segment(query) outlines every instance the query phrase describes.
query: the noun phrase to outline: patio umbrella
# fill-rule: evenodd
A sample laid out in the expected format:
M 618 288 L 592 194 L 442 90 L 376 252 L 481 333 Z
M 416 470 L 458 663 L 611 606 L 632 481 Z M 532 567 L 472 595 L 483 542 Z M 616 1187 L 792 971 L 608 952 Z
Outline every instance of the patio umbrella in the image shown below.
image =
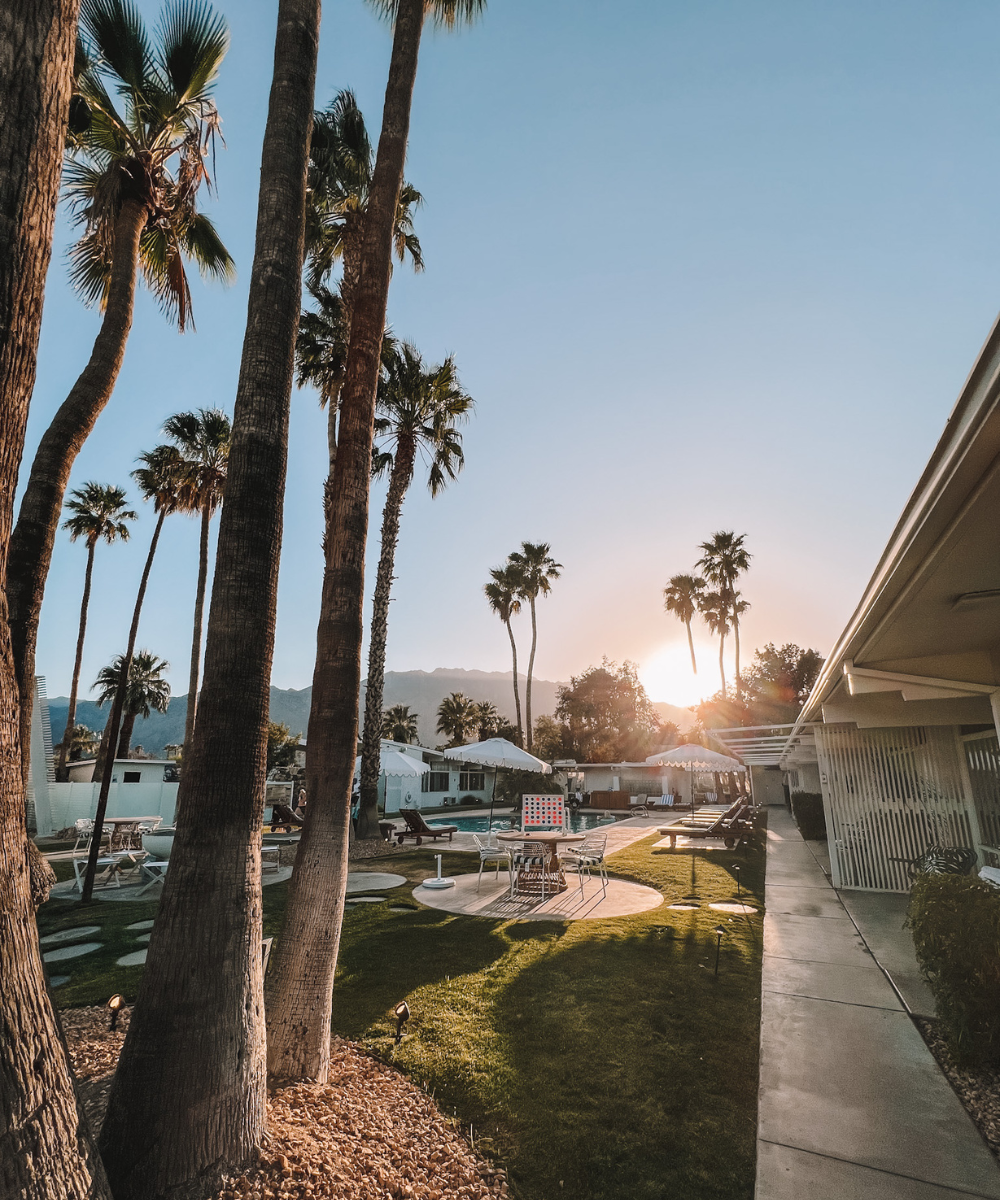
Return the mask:
M 495 800 L 495 790 L 498 771 L 501 767 L 511 769 L 532 771 L 544 774 L 552 773 L 552 767 L 506 739 L 500 738 L 492 738 L 485 741 L 448 749 L 444 751 L 446 758 L 479 765 L 495 767 L 488 829 L 492 830 L 493 811 Z
M 672 766 L 691 772 L 723 773 L 728 772 L 745 772 L 745 766 L 735 759 L 706 748 L 698 744 L 682 744 L 674 749 L 647 757 L 645 761 L 651 765 Z M 693 780 L 692 782 L 692 812 L 694 803 Z
M 430 767 L 425 763 L 410 756 L 398 750 L 382 748 L 380 752 L 380 774 L 396 777 L 413 777 L 420 776 L 430 771 Z M 357 756 L 355 766 L 355 775 L 360 771 L 361 757 Z

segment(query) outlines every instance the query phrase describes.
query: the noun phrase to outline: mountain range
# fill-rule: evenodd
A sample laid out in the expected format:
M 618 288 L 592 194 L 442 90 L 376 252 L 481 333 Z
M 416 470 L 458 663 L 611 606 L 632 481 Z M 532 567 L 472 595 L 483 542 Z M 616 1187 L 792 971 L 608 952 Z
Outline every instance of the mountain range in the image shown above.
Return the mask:
M 453 692 L 461 692 L 474 701 L 491 701 L 511 723 L 515 717 L 511 673 L 446 668 L 430 671 L 386 672 L 383 708 L 402 703 L 418 716 L 418 730 L 421 744 L 433 747 L 440 738 L 436 731 L 436 711 L 443 698 Z M 166 714 L 153 713 L 148 719 L 136 721 L 132 747 L 141 745 L 146 752 L 159 754 L 167 744 L 182 744 L 187 703 L 187 695 L 172 697 Z M 292 732 L 306 735 L 311 699 L 311 687 L 300 689 L 283 689 L 272 687 L 270 691 L 270 719 L 288 726 Z M 554 714 L 560 682 L 532 679 L 532 717 Z M 77 722 L 97 731 L 103 729 L 108 712 L 89 700 L 79 700 L 77 706 Z M 694 717 L 688 709 L 660 702 L 653 705 L 663 721 L 674 721 L 682 732 L 691 727 Z M 50 718 L 54 742 L 58 742 L 64 730 L 68 708 L 68 697 L 49 698 Z M 520 680 L 521 701 L 524 706 L 524 676 Z M 365 686 L 362 682 L 361 701 L 363 714 Z

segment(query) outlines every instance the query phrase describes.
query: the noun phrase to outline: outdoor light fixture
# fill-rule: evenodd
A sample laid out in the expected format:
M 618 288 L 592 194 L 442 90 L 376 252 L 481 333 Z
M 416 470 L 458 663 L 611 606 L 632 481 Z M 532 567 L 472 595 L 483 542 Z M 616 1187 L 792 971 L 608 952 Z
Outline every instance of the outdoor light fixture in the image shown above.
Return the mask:
M 401 1041 L 403 1033 L 403 1027 L 410 1016 L 410 1012 L 408 1006 L 405 1001 L 401 1001 L 393 1009 L 397 1027 L 395 1038 L 395 1044 L 399 1045 Z
M 737 888 L 737 898 L 739 899 L 741 895 L 740 890 L 740 867 L 738 864 L 734 864 L 734 869 L 736 878 Z
M 114 994 L 107 1002 L 107 1006 L 111 1013 L 109 1029 L 113 1032 L 116 1028 L 119 1014 L 124 1004 L 124 997 L 120 994 Z
M 721 943 L 721 939 L 726 930 L 720 925 L 715 928 L 715 932 L 717 936 L 717 943 L 714 973 L 716 978 L 718 975 L 719 963 Z

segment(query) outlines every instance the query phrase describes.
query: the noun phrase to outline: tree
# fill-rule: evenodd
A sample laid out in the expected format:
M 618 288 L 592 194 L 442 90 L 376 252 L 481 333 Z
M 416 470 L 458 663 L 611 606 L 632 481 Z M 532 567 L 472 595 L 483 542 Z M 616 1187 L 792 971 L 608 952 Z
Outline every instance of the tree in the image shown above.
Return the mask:
M 328 1072 L 333 980 L 336 967 L 346 885 L 351 797 L 356 751 L 363 628 L 364 555 L 368 528 L 374 413 L 393 249 L 393 238 L 403 174 L 419 45 L 426 9 L 443 25 L 476 14 L 484 7 L 483 0 L 398 0 L 391 8 L 387 0 L 383 9 L 394 14 L 393 41 L 380 137 L 365 214 L 359 272 L 341 402 L 336 468 L 327 491 L 324 571 L 308 737 L 307 789 L 311 800 L 289 888 L 282 938 L 270 974 L 267 1041 L 269 1074 L 274 1079 L 326 1078 Z
M 108 544 L 129 539 L 128 522 L 137 519 L 137 513 L 125 507 L 127 501 L 125 491 L 119 487 L 88 482 L 72 493 L 66 507 L 71 514 L 62 526 L 69 532 L 71 542 L 83 537 L 87 548 L 87 560 L 77 643 L 66 724 L 56 772 L 57 779 L 65 781 L 65 766 L 71 733 L 76 723 L 76 708 L 86 629 L 96 545 L 102 539 Z
M 393 741 L 409 744 L 418 742 L 418 714 L 411 713 L 407 705 L 394 705 L 383 713 L 381 737 Z
M 170 685 L 162 676 L 169 668 L 169 663 L 146 650 L 139 650 L 132 655 L 128 668 L 125 705 L 125 716 L 114 759 L 126 759 L 129 755 L 136 717 L 148 718 L 153 710 L 166 713 L 170 699 Z M 96 703 L 100 706 L 113 700 L 124 673 L 125 655 L 118 655 L 99 672 L 92 689 L 98 690 Z
M 435 498 L 463 467 L 462 437 L 457 426 L 467 420 L 475 404 L 461 387 L 453 357 L 447 358 L 441 365 L 427 369 L 414 346 L 401 342 L 389 357 L 379 389 L 378 413 L 374 425 L 376 452 L 373 459 L 373 476 L 388 475 L 389 483 L 382 519 L 381 546 L 373 596 L 361 762 L 357 835 L 359 839 L 378 838 L 378 788 L 386 648 L 390 598 L 402 506 L 414 474 L 418 455 L 422 455 L 428 464 L 428 489 Z
M 534 752 L 536 756 L 550 763 L 557 759 L 565 757 L 566 753 L 564 743 L 564 727 L 552 716 L 544 714 L 536 718 L 533 736 Z
M 650 754 L 660 738 L 660 727 L 657 715 L 638 677 L 636 664 L 626 661 L 620 666 L 604 658 L 600 667 L 592 667 L 559 689 L 555 718 L 562 724 L 562 743 L 567 756 L 585 762 L 640 761 Z
M 64 734 L 64 743 L 67 749 L 66 758 L 68 762 L 77 762 L 95 755 L 100 741 L 100 736 L 83 724 L 76 724 L 69 733 L 68 739 Z M 56 749 L 62 750 L 62 744 L 54 749 Z
M 668 585 L 664 590 L 664 605 L 667 612 L 675 615 L 686 626 L 693 671 L 697 675 L 697 667 L 691 627 L 691 621 L 698 610 L 699 600 L 705 589 L 705 580 L 697 576 L 680 574 L 671 577 Z
M 288 725 L 269 721 L 267 733 L 267 748 L 266 767 L 268 774 L 274 767 L 285 767 L 294 765 L 301 734 L 292 734 Z
M 744 671 L 740 698 L 725 697 L 720 693 L 699 705 L 697 711 L 699 720 L 705 729 L 730 727 L 738 725 L 758 726 L 791 723 L 796 719 L 816 680 L 824 662 L 822 655 L 814 649 L 803 649 L 791 642 L 778 648 L 770 642 L 756 651 L 751 665 Z
M 743 609 L 739 609 L 736 582 L 740 575 L 748 571 L 752 555 L 745 549 L 746 534 L 737 535 L 731 531 L 717 531 L 708 541 L 699 544 L 704 556 L 695 564 L 702 569 L 708 581 L 714 584 L 724 604 L 728 602 L 730 609 L 728 623 L 734 633 L 735 667 L 735 684 L 738 699 L 740 691 L 740 663 L 739 616 L 749 606 L 744 603 Z
M 484 701 L 474 704 L 474 719 L 477 739 L 481 742 L 497 736 L 500 729 L 507 723 L 492 702 Z
M 712 632 L 720 637 L 719 666 L 723 698 L 726 694 L 726 682 L 724 664 L 724 650 L 725 640 L 731 626 L 732 616 L 731 598 L 719 591 L 704 591 L 699 600 L 699 612 Z
M 477 730 L 477 705 L 462 693 L 453 692 L 442 700 L 437 710 L 437 732 L 447 737 L 449 748 L 465 744 Z
M 517 571 L 508 563 L 501 567 L 490 569 L 491 581 L 483 587 L 491 610 L 501 619 L 507 630 L 511 646 L 513 666 L 512 675 L 515 705 L 517 737 L 515 742 L 520 746 L 524 743 L 517 665 L 517 650 L 510 619 L 520 612 Z
M 208 568 L 210 523 L 223 498 L 232 432 L 229 417 L 219 409 L 202 409 L 197 412 L 182 412 L 169 417 L 162 430 L 177 446 L 183 458 L 179 505 L 189 512 L 198 514 L 201 522 L 198 572 L 185 726 L 184 747 L 189 747 L 195 724 L 200 666 L 204 605 Z
M 279 0 L 273 75 L 262 152 L 255 249 L 223 511 L 219 530 L 198 719 L 179 788 L 174 843 L 145 967 L 109 1100 L 100 1144 L 116 1200 L 137 1200 L 166 1195 L 207 1196 L 226 1173 L 236 1173 L 252 1159 L 265 1131 L 266 1077 L 261 950 L 260 838 L 264 803 L 267 729 L 294 345 L 300 308 L 307 156 L 312 114 L 319 27 L 319 0 Z
M 525 726 L 527 734 L 527 748 L 530 753 L 532 746 L 531 689 L 532 676 L 537 642 L 536 601 L 539 595 L 546 596 L 551 591 L 550 581 L 559 577 L 562 567 L 551 558 L 549 544 L 523 542 L 521 551 L 512 553 L 509 557 L 509 564 L 513 569 L 517 579 L 518 594 L 522 600 L 527 600 L 530 608 L 532 629 L 532 640 L 526 680 L 525 703 Z
M 7 589 L 25 737 L 30 726 L 37 626 L 63 497 L 74 461 L 114 390 L 132 321 L 136 273 L 140 271 L 165 314 L 183 330 L 190 318 L 191 296 L 183 260 L 192 259 L 204 275 L 228 281 L 233 277 L 233 263 L 209 219 L 196 208 L 201 185 L 210 186 L 207 164 L 219 118 L 211 98 L 214 81 L 228 45 L 227 25 L 203 0 L 174 0 L 167 8 L 153 44 L 131 0 L 81 0 L 82 56 L 76 87 L 89 119 L 70 142 L 66 192 L 83 233 L 71 252 L 71 281 L 86 302 L 100 306 L 104 316 L 88 363 L 41 438 L 32 463 L 11 545 Z

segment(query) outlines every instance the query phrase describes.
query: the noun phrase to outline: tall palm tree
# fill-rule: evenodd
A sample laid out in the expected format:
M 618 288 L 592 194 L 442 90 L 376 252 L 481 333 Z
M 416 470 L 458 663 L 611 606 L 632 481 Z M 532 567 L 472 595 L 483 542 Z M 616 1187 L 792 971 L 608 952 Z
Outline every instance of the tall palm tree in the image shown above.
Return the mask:
M 433 498 L 458 474 L 465 462 L 458 425 L 467 420 L 475 404 L 461 386 L 453 357 L 436 367 L 426 368 L 418 351 L 411 344 L 401 343 L 389 358 L 379 390 L 378 413 L 375 419 L 376 454 L 373 459 L 373 475 L 388 475 L 389 483 L 382 519 L 381 547 L 373 598 L 361 761 L 357 837 L 362 839 L 378 837 L 378 781 L 380 770 L 380 738 L 389 606 L 402 505 L 413 478 L 418 456 L 422 455 L 428 464 L 428 487 Z
M 731 627 L 732 617 L 732 602 L 730 597 L 718 591 L 704 591 L 699 598 L 699 612 L 712 632 L 720 637 L 719 665 L 723 698 L 726 697 L 727 687 L 724 666 L 724 646 L 726 637 Z
M 0 604 L 0 845 L 0 906 L 4 915 L 4 934 L 0 941 L 0 1026 L 5 1031 L 0 1043 L 0 1128 L 4 1129 L 3 1178 L 8 1193 L 41 1199 L 75 1195 L 104 1200 L 111 1196 L 88 1124 L 76 1096 L 66 1048 L 48 991 L 39 949 L 32 886 L 42 857 L 25 833 L 25 769 L 31 716 L 22 724 L 19 683 L 7 610 Z M 22 458 L 28 406 L 34 384 L 44 285 L 50 258 L 71 87 L 78 0 L 8 0 L 0 27 L 0 60 L 5 64 L 0 83 L 0 214 L 0 459 L 0 561 L 6 570 L 18 466 Z
M 732 531 L 718 531 L 707 541 L 699 545 L 704 555 L 695 565 L 702 568 L 707 579 L 714 584 L 721 595 L 729 601 L 731 608 L 729 623 L 733 629 L 735 656 L 735 684 L 737 700 L 740 694 L 740 661 L 739 614 L 733 607 L 737 578 L 749 569 L 751 556 L 745 547 L 746 534 L 737 535 Z
M 57 779 L 65 781 L 65 767 L 71 734 L 75 725 L 79 682 L 85 639 L 96 545 L 102 539 L 108 544 L 129 539 L 129 522 L 137 519 L 137 512 L 126 508 L 127 498 L 123 488 L 89 482 L 72 492 L 66 507 L 70 514 L 62 527 L 69 532 L 71 542 L 83 537 L 87 548 L 87 560 L 76 651 L 65 730 L 62 741 L 56 773 Z
M 512 672 L 518 745 L 523 745 L 523 732 L 517 662 L 517 649 L 510 618 L 520 613 L 521 602 L 519 598 L 517 572 L 508 564 L 490 570 L 491 581 L 483 587 L 490 608 L 501 619 L 507 630 L 511 646 L 513 667 Z
M 408 706 L 399 704 L 391 707 L 383 713 L 383 719 L 381 736 L 389 740 L 410 744 L 418 742 L 418 714 L 411 713 Z
M 134 726 L 137 717 L 148 718 L 153 710 L 164 713 L 168 710 L 171 692 L 169 683 L 163 678 L 163 673 L 169 669 L 169 663 L 146 650 L 134 651 L 126 671 L 125 665 L 126 655 L 118 655 L 99 672 L 92 689 L 98 689 L 96 702 L 100 707 L 113 700 L 124 678 L 126 683 L 124 711 L 125 716 L 113 759 L 126 759 L 129 754 Z
M 478 740 L 484 741 L 497 735 L 499 730 L 508 723 L 493 703 L 488 701 L 482 701 L 474 705 L 474 718 Z
M 691 622 L 698 610 L 699 599 L 705 588 L 705 580 L 697 576 L 679 574 L 670 578 L 668 586 L 664 590 L 664 605 L 666 611 L 675 615 L 686 626 L 693 671 L 697 675 L 697 667 L 691 627 Z
M 437 709 L 437 732 L 449 737 L 448 746 L 457 746 L 465 743 L 475 732 L 477 725 L 477 705 L 462 693 L 454 692 L 444 698 Z
M 83 54 L 76 79 L 80 101 L 90 115 L 70 142 L 66 173 L 68 198 L 83 232 L 71 253 L 71 281 L 86 302 L 100 306 L 104 316 L 88 363 L 41 438 L 32 463 L 11 544 L 7 590 L 22 705 L 30 719 L 37 626 L 61 507 L 73 463 L 115 387 L 132 321 L 136 274 L 140 272 L 165 314 L 183 330 L 190 319 L 191 299 L 184 259 L 194 261 L 204 275 L 230 281 L 234 264 L 209 219 L 197 209 L 198 192 L 211 183 L 207 168 L 219 119 L 212 97 L 214 82 L 228 45 L 227 25 L 204 0 L 171 0 L 152 41 L 131 0 L 82 0 L 80 25 Z
M 312 118 L 320 16 L 320 0 L 278 0 L 274 66 L 262 151 L 255 248 L 223 510 L 221 515 L 198 720 L 180 786 L 170 867 L 100 1137 L 103 1160 L 117 1200 L 135 1200 L 141 1195 L 209 1193 L 227 1173 L 239 1173 L 255 1156 L 266 1126 L 266 1071 L 261 939 L 260 839 L 264 804 L 267 730 L 294 346 L 300 309 L 307 157 Z M 211 879 L 212 903 L 204 906 L 205 880 Z
M 519 597 L 529 603 L 532 628 L 532 640 L 526 679 L 525 706 L 525 726 L 527 737 L 527 748 L 530 753 L 532 746 L 531 687 L 537 640 L 536 601 L 539 596 L 547 596 L 551 590 L 551 581 L 559 577 L 563 565 L 555 562 L 549 554 L 550 544 L 523 542 L 521 550 L 511 553 L 508 561 L 516 576 Z
M 199 569 L 197 582 L 184 739 L 185 750 L 190 745 L 195 725 L 199 683 L 204 605 L 208 571 L 210 523 L 223 499 L 232 431 L 228 416 L 220 409 L 202 409 L 196 412 L 184 412 L 173 415 L 163 424 L 163 431 L 177 446 L 184 460 L 181 507 L 200 517 Z
M 338 429 L 337 465 L 328 489 L 324 544 L 325 558 L 308 737 L 307 785 L 310 803 L 287 899 L 285 919 L 277 959 L 270 970 L 267 1045 L 269 1075 L 275 1079 L 326 1079 L 329 1063 L 332 996 L 346 886 L 351 797 L 356 751 L 363 628 L 364 557 L 369 517 L 369 484 L 375 404 L 393 250 L 393 237 L 403 176 L 420 39 L 426 11 L 444 25 L 475 15 L 485 6 L 483 0 L 380 0 L 380 7 L 394 16 L 393 40 L 380 136 L 367 204 Z
M 68 742 L 68 761 L 73 762 L 93 756 L 97 751 L 101 737 L 84 724 L 76 724 L 70 732 Z

